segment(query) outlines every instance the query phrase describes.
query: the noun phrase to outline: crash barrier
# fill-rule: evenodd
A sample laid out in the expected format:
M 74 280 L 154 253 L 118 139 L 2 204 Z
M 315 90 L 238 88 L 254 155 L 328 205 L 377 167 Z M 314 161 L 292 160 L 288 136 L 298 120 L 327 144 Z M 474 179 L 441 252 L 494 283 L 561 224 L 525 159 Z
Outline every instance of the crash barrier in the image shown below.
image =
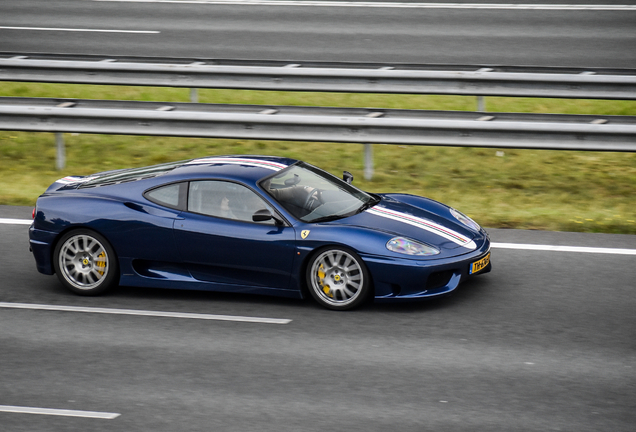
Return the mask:
M 298 62 L 144 57 L 44 54 L 25 54 L 1 52 L 0 57 L 0 81 L 49 82 L 86 84 L 190 87 L 190 102 L 198 102 L 197 88 L 218 88 L 264 90 L 465 95 L 477 96 L 477 111 L 486 112 L 484 96 L 539 97 L 636 100 L 636 69 L 525 67 L 490 65 L 441 65 L 332 62 Z M 480 140 L 451 139 L 452 131 L 445 134 L 429 132 L 442 130 L 429 122 L 429 131 L 416 144 L 439 145 L 469 145 L 505 147 L 503 132 L 495 133 L 501 138 L 489 139 L 482 132 Z M 380 133 L 354 133 L 348 135 L 359 137 L 368 136 L 365 145 L 365 177 L 370 179 L 372 174 L 372 158 L 370 142 L 389 143 L 391 136 L 382 137 Z M 531 143 L 517 142 L 517 147 L 579 149 L 573 142 L 537 147 L 536 137 Z M 61 132 L 57 132 L 58 168 L 64 167 L 64 144 Z M 595 139 L 600 150 L 614 150 L 615 143 L 606 142 L 606 135 L 598 135 Z M 331 133 L 335 140 L 342 142 L 361 142 L 347 139 L 347 134 Z M 515 141 L 513 130 L 514 122 L 507 122 L 509 142 Z M 304 140 L 330 140 L 306 133 Z M 163 135 L 193 135 L 189 132 L 176 133 L 167 129 Z M 562 133 L 548 139 L 548 144 L 564 137 Z M 279 126 L 288 132 L 274 135 L 289 135 L 290 124 Z M 497 114 L 481 118 L 501 119 L 505 114 Z M 592 150 L 593 146 L 586 142 L 582 149 Z M 632 151 L 619 144 L 617 151 Z M 266 139 L 265 135 L 256 136 L 253 132 L 252 138 Z M 520 130 L 519 137 L 524 137 L 528 131 Z M 105 133 L 117 133 L 109 128 Z
M 290 91 L 418 94 L 563 98 L 636 100 L 636 69 L 532 67 L 518 67 L 495 65 L 464 65 L 381 63 L 264 61 L 185 58 L 80 56 L 53 54 L 25 54 L 0 52 L 0 81 L 13 81 L 172 87 L 242 89 Z M 196 92 L 192 91 L 192 102 L 196 102 Z
M 145 102 L 127 101 L 74 100 L 39 98 L 6 98 L 0 98 L 0 130 L 17 130 L 35 132 L 119 134 L 306 141 L 328 141 L 333 142 L 482 147 L 636 152 L 636 116 L 611 116 L 491 113 L 408 110 L 241 105 Z M 58 153 L 58 167 L 63 165 L 63 153 Z

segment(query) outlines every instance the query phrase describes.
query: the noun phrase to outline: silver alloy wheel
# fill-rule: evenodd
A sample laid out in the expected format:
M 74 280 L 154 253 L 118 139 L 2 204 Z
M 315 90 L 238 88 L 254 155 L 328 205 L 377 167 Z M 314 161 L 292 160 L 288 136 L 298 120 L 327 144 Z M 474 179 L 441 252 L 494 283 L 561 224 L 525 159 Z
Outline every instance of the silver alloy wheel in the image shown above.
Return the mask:
M 74 287 L 80 290 L 90 290 L 99 287 L 107 276 L 110 269 L 109 262 L 109 257 L 104 245 L 93 236 L 85 234 L 78 234 L 70 237 L 63 243 L 60 249 L 58 261 L 59 268 L 65 280 Z
M 361 265 L 355 257 L 346 251 L 339 249 L 330 249 L 320 254 L 313 262 L 310 271 L 310 286 L 316 297 L 327 305 L 339 308 L 348 306 L 364 295 L 365 280 L 364 276 L 364 272 Z

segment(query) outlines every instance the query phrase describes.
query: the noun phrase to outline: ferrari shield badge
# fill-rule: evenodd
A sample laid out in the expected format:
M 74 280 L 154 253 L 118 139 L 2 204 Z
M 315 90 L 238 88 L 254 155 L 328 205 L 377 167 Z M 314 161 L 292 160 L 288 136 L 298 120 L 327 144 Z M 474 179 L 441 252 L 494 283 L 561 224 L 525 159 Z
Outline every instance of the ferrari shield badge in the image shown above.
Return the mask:
M 302 239 L 306 239 L 308 236 L 310 232 L 310 230 L 303 230 L 302 229 L 301 234 Z

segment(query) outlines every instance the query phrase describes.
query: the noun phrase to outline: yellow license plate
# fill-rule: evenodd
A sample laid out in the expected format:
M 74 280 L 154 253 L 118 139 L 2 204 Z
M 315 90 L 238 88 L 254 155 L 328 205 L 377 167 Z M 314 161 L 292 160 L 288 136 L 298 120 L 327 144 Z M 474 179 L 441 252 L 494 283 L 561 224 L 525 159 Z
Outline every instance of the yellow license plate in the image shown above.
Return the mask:
M 489 263 L 490 261 L 490 253 L 484 257 L 484 258 L 471 264 L 469 274 L 473 274 L 478 272 L 485 268 Z

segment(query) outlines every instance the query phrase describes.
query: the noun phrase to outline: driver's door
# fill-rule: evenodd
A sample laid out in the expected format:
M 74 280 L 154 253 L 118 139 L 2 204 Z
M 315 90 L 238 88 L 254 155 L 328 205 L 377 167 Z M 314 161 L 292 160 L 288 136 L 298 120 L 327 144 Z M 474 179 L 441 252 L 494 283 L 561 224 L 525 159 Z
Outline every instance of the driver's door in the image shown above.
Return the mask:
M 295 250 L 295 232 L 293 227 L 278 225 L 272 220 L 258 223 L 252 222 L 251 216 L 258 210 L 266 209 L 275 212 L 260 196 L 245 186 L 230 181 L 191 181 L 188 194 L 188 208 L 174 224 L 176 243 L 182 260 L 187 266 L 192 275 L 199 280 L 234 286 L 239 290 L 241 286 L 289 289 Z

